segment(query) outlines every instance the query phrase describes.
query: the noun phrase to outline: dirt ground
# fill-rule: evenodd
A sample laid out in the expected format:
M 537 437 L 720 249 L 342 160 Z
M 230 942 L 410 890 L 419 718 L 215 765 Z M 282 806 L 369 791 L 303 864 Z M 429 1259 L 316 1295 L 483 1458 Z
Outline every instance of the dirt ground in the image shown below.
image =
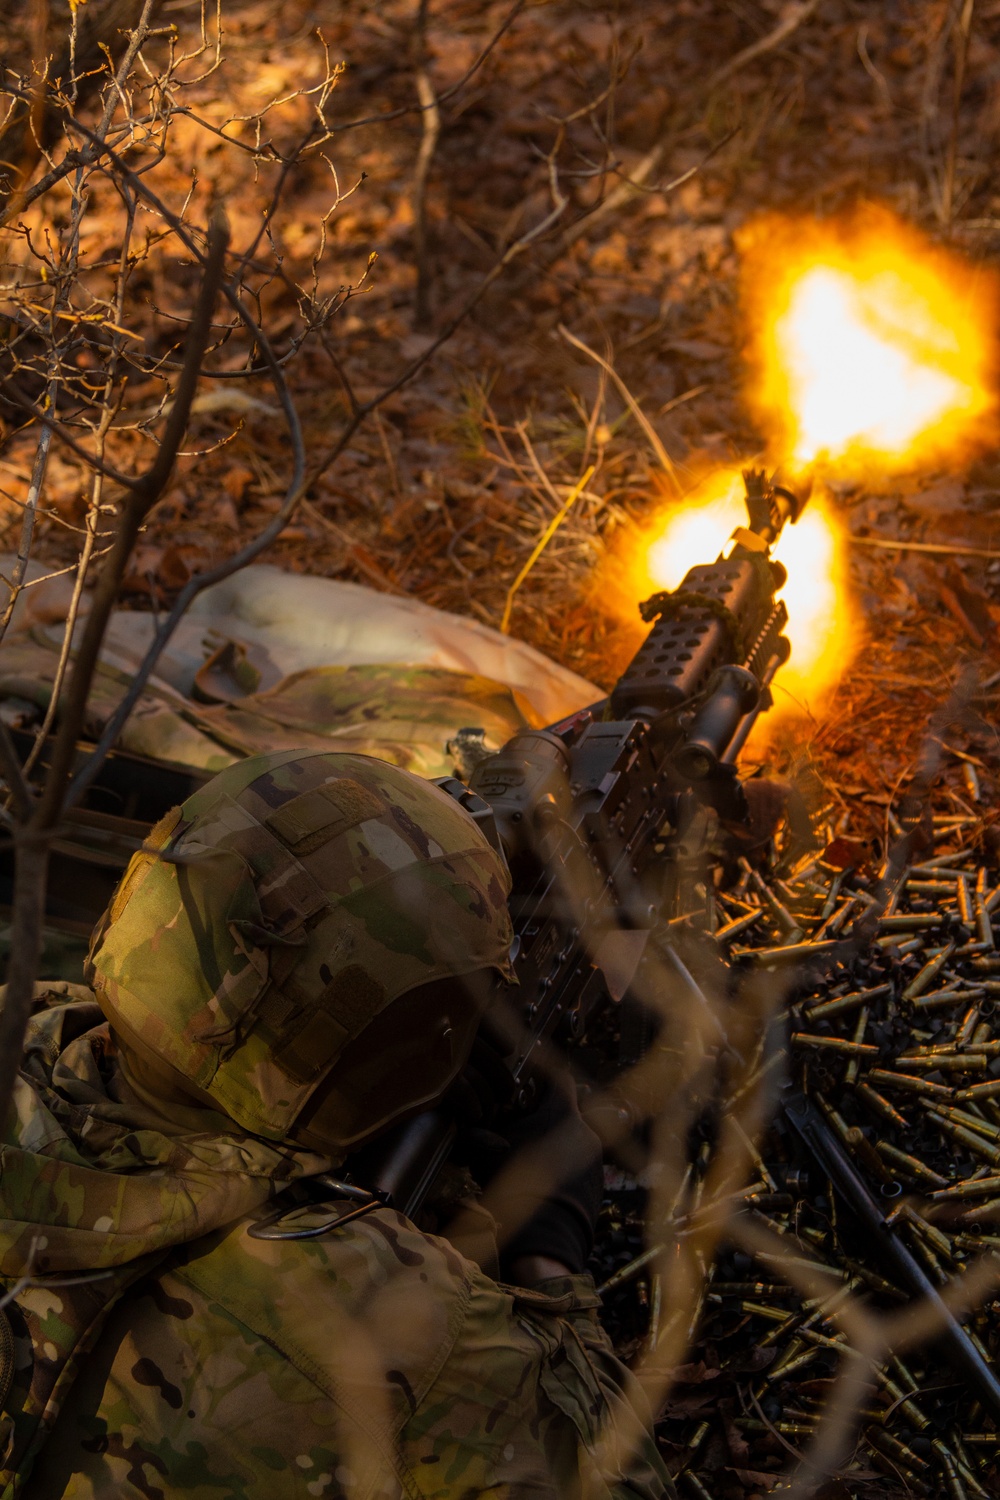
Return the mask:
M 574 484 L 594 462 L 586 490 L 511 600 L 510 631 L 606 688 L 617 678 L 639 640 L 639 622 L 622 611 L 622 578 L 649 520 L 708 472 L 759 455 L 765 439 L 749 417 L 736 236 L 765 211 L 828 216 L 877 202 L 988 270 L 1000 260 L 1000 190 L 992 170 L 1000 131 L 1000 0 L 979 0 L 963 47 L 961 3 L 950 0 L 804 0 L 675 0 L 674 4 L 428 0 L 422 41 L 417 0 L 225 3 L 223 65 L 187 90 L 186 104 L 213 128 L 250 143 L 264 106 L 322 78 L 328 59 L 345 64 L 325 110 L 330 137 L 285 174 L 270 233 L 285 275 L 259 278 L 260 318 L 280 353 L 303 427 L 311 479 L 303 505 L 261 560 L 295 571 L 348 578 L 500 626 L 513 583 Z M 881 843 L 891 827 L 889 808 L 928 762 L 940 816 L 969 813 L 968 763 L 979 770 L 979 840 L 995 863 L 996 709 L 1000 680 L 1000 458 L 989 449 L 961 471 L 922 472 L 876 487 L 842 484 L 835 490 L 845 532 L 870 541 L 968 546 L 968 555 L 845 543 L 856 649 L 851 666 L 813 716 L 786 717 L 748 752 L 747 763 L 799 781 L 835 831 Z M 162 608 L 193 572 L 232 553 L 276 513 L 289 463 L 288 443 L 267 382 L 253 375 L 205 385 L 176 475 L 145 530 L 126 596 L 135 609 Z M 190 211 L 206 215 L 212 198 L 225 203 L 237 247 L 257 236 L 281 166 L 230 147 L 188 117 L 175 122 L 173 155 L 155 169 L 158 191 L 179 208 L 198 168 Z M 167 352 L 194 293 L 193 266 L 152 253 L 134 283 L 127 324 L 151 352 Z M 432 344 L 508 251 L 551 213 L 553 183 L 566 205 L 552 224 L 515 256 L 452 335 L 328 463 L 351 409 L 344 378 L 361 402 L 397 380 Z M 84 502 L 83 472 L 65 452 L 53 459 L 38 554 L 58 566 L 74 559 Z M 34 441 L 7 414 L 2 549 L 15 546 Z M 264 115 L 261 136 L 285 154 L 309 124 L 309 100 L 294 97 Z M 114 252 L 119 221 L 113 196 L 96 194 L 84 241 L 91 265 Z M 562 328 L 600 354 L 641 409 L 679 476 L 675 487 L 617 384 L 563 336 Z M 322 333 L 305 337 L 297 284 L 343 304 Z M 417 92 L 429 85 L 440 104 L 440 132 L 421 193 L 418 166 L 426 123 Z M 185 35 L 197 27 L 198 4 L 167 0 L 162 15 Z M 12 18 L 11 58 L 30 49 L 30 5 Z M 153 382 L 129 389 L 129 410 L 156 398 Z
M 674 497 L 651 446 L 613 383 L 559 334 L 561 326 L 606 357 L 649 419 L 685 487 L 719 464 L 751 458 L 763 445 L 747 414 L 735 234 L 767 209 L 828 216 L 874 200 L 986 266 L 1000 246 L 1000 202 L 989 165 L 1000 124 L 1000 4 L 976 6 L 955 107 L 961 19 L 950 3 L 677 3 L 668 9 L 640 4 L 429 4 L 423 39 L 427 78 L 443 104 L 425 191 L 426 251 L 417 253 L 415 172 L 425 118 L 416 97 L 421 51 L 414 3 L 224 6 L 224 64 L 185 95 L 203 121 L 245 116 L 324 73 L 324 52 L 344 66 L 325 112 L 333 136 L 289 173 L 272 231 L 286 270 L 306 283 L 314 263 L 324 292 L 362 283 L 319 338 L 308 339 L 287 368 L 314 475 L 305 504 L 264 560 L 403 592 L 498 625 L 511 584 L 587 458 L 600 462 L 584 497 L 513 598 L 511 630 L 606 687 L 626 663 L 639 636 L 615 590 L 639 527 Z M 795 772 L 808 763 L 853 810 L 878 835 L 887 796 L 910 776 L 929 715 L 946 700 L 968 655 L 986 680 L 1000 655 L 990 603 L 999 598 L 1000 560 L 849 547 L 849 573 L 861 649 L 819 719 L 783 723 L 763 752 L 772 768 Z M 188 448 L 217 452 L 181 458 L 174 482 L 152 516 L 130 585 L 135 607 L 164 602 L 191 571 L 231 551 L 276 510 L 287 449 L 263 381 L 217 385 L 197 415 Z M 995 457 L 987 453 L 970 472 L 918 474 L 883 495 L 845 487 L 839 497 L 848 531 L 996 549 Z M 182 119 L 157 181 L 176 200 L 197 162 L 200 198 L 225 201 L 236 245 L 255 234 L 276 173 Z M 362 400 L 399 376 L 476 289 L 509 245 L 550 211 L 548 153 L 554 153 L 565 208 L 555 225 L 513 261 L 441 350 L 369 419 L 335 463 L 321 467 L 348 409 L 335 361 Z M 186 307 L 191 271 L 152 259 L 129 322 L 154 345 Z M 61 523 L 82 503 L 72 456 L 58 460 L 42 542 L 51 558 L 70 557 L 76 541 Z M 299 335 L 302 313 L 287 285 L 275 280 L 262 291 L 262 320 L 280 351 Z M 286 151 L 309 113 L 301 98 L 265 116 L 265 137 Z M 966 705 L 963 746 L 979 755 L 992 744 L 984 698 Z M 110 202 L 89 217 L 90 254 L 113 244 L 116 222 Z M 199 7 L 173 2 L 163 18 L 191 32 Z M 29 438 L 8 448 L 15 486 L 30 459 Z M 318 228 L 332 204 L 334 173 L 344 199 L 330 217 L 317 264 Z M 224 128 L 249 140 L 253 123 Z M 19 519 L 9 506 L 8 547 Z M 639 172 L 641 192 L 621 186 Z

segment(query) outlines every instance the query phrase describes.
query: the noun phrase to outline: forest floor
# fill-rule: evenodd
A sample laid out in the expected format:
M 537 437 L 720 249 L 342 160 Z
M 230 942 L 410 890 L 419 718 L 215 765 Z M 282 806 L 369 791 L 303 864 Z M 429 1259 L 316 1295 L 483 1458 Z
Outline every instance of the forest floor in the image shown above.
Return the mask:
M 186 103 L 210 123 L 248 116 L 324 76 L 324 54 L 345 65 L 325 110 L 332 137 L 289 172 L 271 231 L 288 277 L 263 288 L 261 310 L 272 341 L 289 349 L 302 324 L 291 283 L 360 288 L 286 366 L 314 474 L 304 505 L 263 559 L 288 569 L 350 578 L 499 625 L 510 586 L 587 461 L 598 471 L 512 600 L 510 630 L 605 688 L 627 663 L 642 630 L 625 589 L 631 557 L 653 519 L 706 473 L 759 455 L 763 436 L 753 428 L 736 236 L 765 211 L 826 216 L 878 202 L 980 264 L 1000 249 L 1000 198 L 989 165 L 1000 125 L 1000 3 L 977 7 L 955 109 L 958 21 L 948 0 L 796 4 L 679 0 L 669 14 L 643 3 L 429 4 L 421 53 L 412 0 L 343 6 L 249 2 L 224 13 L 224 64 L 187 92 Z M 1000 598 L 1000 558 L 943 556 L 846 545 L 853 643 L 836 646 L 850 666 L 809 717 L 785 713 L 756 754 L 780 774 L 813 776 L 865 837 L 884 834 L 886 800 L 912 774 L 930 716 L 947 701 L 969 658 L 982 682 L 1000 663 L 993 602 Z M 129 587 L 135 608 L 163 604 L 193 570 L 234 550 L 277 509 L 286 447 L 262 381 L 229 381 L 198 405 L 191 447 L 216 453 L 181 457 L 173 484 L 152 515 Z M 837 497 L 845 533 L 1000 548 L 994 455 L 958 472 L 920 473 L 876 487 L 842 485 Z M 275 175 L 181 120 L 171 163 L 181 193 L 195 164 L 201 184 L 225 201 L 236 244 L 256 233 Z M 550 211 L 548 158 L 555 145 L 562 217 L 503 272 L 445 345 L 367 421 L 332 465 L 321 467 L 348 409 L 339 367 L 361 401 L 399 377 L 483 281 L 509 246 Z M 49 483 L 57 516 L 41 524 L 48 557 L 71 557 L 76 539 L 60 524 L 82 506 L 81 477 L 71 458 L 55 460 Z M 673 485 L 614 383 L 559 333 L 562 327 L 606 358 L 649 420 L 677 473 Z M 425 119 L 415 97 L 421 69 L 440 100 L 440 131 L 422 193 L 414 182 Z M 173 277 L 153 260 L 137 323 L 184 310 Z M 960 747 L 983 758 L 992 742 L 985 698 L 966 701 Z M 285 151 L 309 113 L 301 97 L 264 116 L 266 136 Z M 91 217 L 90 252 L 114 244 L 115 216 Z M 191 31 L 199 7 L 173 0 L 163 17 Z M 344 197 L 330 216 L 334 176 Z M 639 169 L 642 191 L 621 187 Z M 254 124 L 224 127 L 249 139 Z M 19 521 L 9 506 L 8 546 Z M 427 220 L 422 253 L 415 222 Z

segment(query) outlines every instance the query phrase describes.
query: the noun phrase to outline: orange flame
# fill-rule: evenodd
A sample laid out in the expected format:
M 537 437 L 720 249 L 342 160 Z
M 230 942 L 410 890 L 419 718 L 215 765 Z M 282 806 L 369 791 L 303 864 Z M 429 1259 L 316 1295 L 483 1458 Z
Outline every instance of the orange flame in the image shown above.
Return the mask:
M 779 461 L 802 466 L 826 459 L 842 477 L 894 473 L 930 463 L 964 459 L 994 435 L 996 278 L 936 246 L 884 210 L 871 209 L 836 223 L 770 216 L 754 221 L 740 236 L 743 298 L 749 329 L 747 400 Z
M 768 442 L 770 464 L 792 471 L 811 469 L 815 482 L 823 471 L 845 479 L 872 479 L 943 462 L 963 462 L 995 436 L 997 278 L 934 245 L 883 209 L 870 209 L 835 223 L 772 215 L 759 218 L 741 234 L 743 304 L 748 328 L 746 400 Z M 840 522 L 820 483 L 798 524 L 786 527 L 773 552 L 790 573 L 784 590 L 793 656 L 775 680 L 776 703 L 812 709 L 849 666 L 855 644 Z M 628 583 L 638 590 L 676 586 L 692 564 L 713 559 L 745 516 L 739 470 L 734 467 L 700 484 L 665 517 L 661 513 L 639 543 Z
M 778 675 L 774 688 L 776 704 L 807 707 L 838 679 L 853 650 L 853 634 L 845 584 L 841 531 L 828 499 L 821 493 L 814 495 L 796 525 L 786 527 L 771 554 L 788 569 L 788 581 L 781 593 L 790 617 L 787 633 L 792 646 L 791 658 Z M 667 518 L 659 517 L 638 547 L 627 583 L 633 597 L 643 598 L 657 590 L 676 588 L 691 565 L 712 560 L 723 550 L 735 527 L 747 524 L 741 470 L 734 468 L 716 472 L 687 496 Z

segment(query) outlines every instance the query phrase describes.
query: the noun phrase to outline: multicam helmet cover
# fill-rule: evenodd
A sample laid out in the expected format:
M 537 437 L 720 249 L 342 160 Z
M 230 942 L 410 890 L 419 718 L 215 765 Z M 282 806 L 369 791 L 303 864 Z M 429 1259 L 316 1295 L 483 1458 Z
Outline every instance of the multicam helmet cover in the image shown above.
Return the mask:
M 268 1139 L 283 1139 L 348 1044 L 397 997 L 417 987 L 490 968 L 511 979 L 508 870 L 469 817 L 446 793 L 408 772 L 363 755 L 286 751 L 253 757 L 225 770 L 157 825 L 142 851 L 134 856 L 90 946 L 91 979 L 110 1024 L 202 1091 L 245 1130 Z

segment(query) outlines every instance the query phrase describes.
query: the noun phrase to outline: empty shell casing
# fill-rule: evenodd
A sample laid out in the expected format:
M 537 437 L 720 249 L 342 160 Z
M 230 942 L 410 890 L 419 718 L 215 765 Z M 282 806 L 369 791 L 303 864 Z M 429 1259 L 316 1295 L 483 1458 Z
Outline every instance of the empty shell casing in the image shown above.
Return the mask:
M 848 1055 L 859 1056 L 877 1056 L 879 1051 L 878 1046 L 841 1038 L 814 1034 L 807 1032 L 794 1032 L 791 1038 L 793 1044 L 803 1046 L 808 1045 Z
M 725 941 L 747 930 L 759 921 L 765 915 L 762 908 L 733 919 L 717 928 L 713 935 L 717 941 Z
M 973 904 L 974 916 L 977 935 L 980 942 L 988 948 L 993 948 L 995 943 L 990 916 L 986 909 L 983 899 L 978 894 L 974 897 Z
M 990 1175 L 976 1180 L 969 1180 L 952 1185 L 946 1189 L 937 1191 L 930 1195 L 931 1199 L 937 1201 L 947 1201 L 970 1198 L 987 1198 L 1000 1192 L 1000 1175 Z
M 822 1351 L 819 1345 L 813 1345 L 777 1366 L 767 1373 L 765 1380 L 769 1384 L 777 1380 L 785 1378 L 795 1371 L 800 1369 L 817 1357 Z
M 919 1472 L 929 1467 L 927 1461 L 916 1454 L 901 1441 L 883 1428 L 866 1428 L 865 1437 L 874 1446 L 914 1472 Z
M 925 1182 L 939 1188 L 948 1187 L 948 1181 L 917 1157 L 901 1150 L 888 1142 L 878 1141 L 875 1148 L 878 1153 L 890 1166 L 894 1166 L 918 1182 Z
M 909 1092 L 915 1092 L 937 1099 L 950 1101 L 955 1096 L 951 1088 L 920 1077 L 902 1072 L 896 1073 L 880 1069 L 872 1069 L 868 1076 L 868 1082 L 884 1087 L 897 1088 Z
M 976 1253 L 995 1253 L 1000 1250 L 1000 1237 L 987 1235 L 981 1232 L 971 1233 L 962 1232 L 955 1235 L 954 1242 L 960 1248 L 972 1251 Z M 972 1219 L 972 1215 L 966 1215 L 962 1217 Z
M 891 985 L 887 983 L 878 986 L 853 992 L 838 998 L 813 1004 L 806 1003 L 804 1009 L 808 1021 L 826 1020 L 890 993 Z
M 859 1013 L 852 1040 L 857 1044 L 863 1044 L 867 1029 L 870 1012 L 870 1007 L 866 1004 Z M 858 1076 L 861 1058 L 864 1054 L 856 1051 L 850 1058 L 844 1074 L 844 1084 L 852 1087 Z
M 908 1130 L 908 1123 L 905 1118 L 895 1107 L 867 1082 L 858 1082 L 855 1087 L 856 1097 L 864 1103 L 870 1111 L 902 1130 Z
M 959 1101 L 976 1101 L 1000 1095 L 1000 1079 L 994 1079 L 987 1082 L 980 1083 L 967 1086 L 957 1091 L 954 1097 Z
M 956 945 L 952 941 L 934 957 L 928 960 L 910 983 L 904 990 L 901 997 L 904 1002 L 910 1001 L 927 990 L 953 953 Z
M 789 1321 L 790 1315 L 787 1309 L 778 1308 L 755 1301 L 744 1299 L 739 1302 L 740 1310 L 748 1314 L 760 1317 L 783 1324 Z
M 911 1424 L 919 1430 L 925 1430 L 930 1424 L 930 1419 L 925 1416 L 916 1405 L 911 1395 L 907 1394 L 885 1369 L 880 1369 L 876 1373 L 880 1382 L 892 1399 L 894 1406 L 903 1413 Z
M 955 1106 L 936 1106 L 936 1111 L 943 1116 L 969 1128 L 988 1139 L 996 1141 L 1000 1138 L 1000 1127 L 977 1117 Z
M 918 1011 L 929 1010 L 947 1006 L 967 1001 L 982 991 L 978 989 L 969 990 L 948 986 L 941 989 L 923 994 L 909 1002 L 913 1010 Z
M 711 1423 L 708 1421 L 702 1421 L 697 1427 L 687 1444 L 688 1453 L 692 1455 L 700 1448 L 711 1429 Z
M 927 1055 L 905 1055 L 894 1060 L 895 1064 L 904 1070 L 921 1069 L 955 1072 L 983 1072 L 987 1066 L 987 1058 L 984 1053 L 970 1051 L 965 1053 L 956 1052 L 934 1053 Z
M 895 1301 L 904 1302 L 908 1300 L 908 1294 L 903 1290 L 862 1264 L 844 1256 L 843 1261 L 845 1267 L 876 1292 Z
M 996 1166 L 1000 1166 L 1000 1151 L 975 1132 L 951 1120 L 931 1102 L 928 1106 L 931 1117 L 941 1130 L 967 1146 L 975 1153 Z M 942 1181 L 939 1186 L 944 1185 Z
M 893 1180 L 893 1174 L 891 1170 L 877 1153 L 875 1149 L 865 1136 L 860 1127 L 855 1126 L 848 1129 L 846 1143 L 852 1152 L 880 1181 L 888 1182 Z

